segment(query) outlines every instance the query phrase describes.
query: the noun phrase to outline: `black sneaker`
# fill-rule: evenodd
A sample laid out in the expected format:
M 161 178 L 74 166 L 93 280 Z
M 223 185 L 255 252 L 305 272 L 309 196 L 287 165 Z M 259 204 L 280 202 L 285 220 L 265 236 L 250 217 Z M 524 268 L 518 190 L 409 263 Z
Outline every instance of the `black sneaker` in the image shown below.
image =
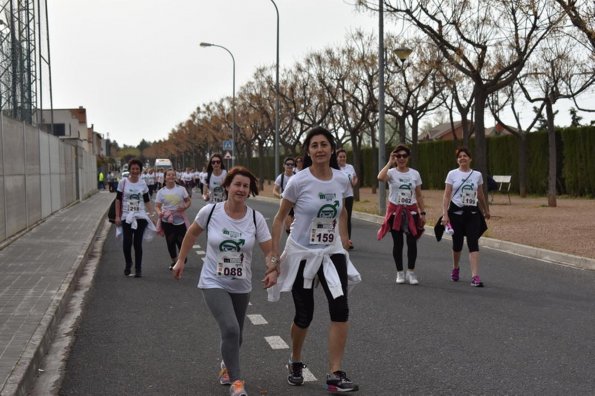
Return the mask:
M 327 386 L 327 390 L 332 393 L 354 392 L 359 390 L 359 387 L 346 377 L 346 373 L 343 371 L 336 371 L 331 374 L 327 374 L 327 381 L 326 379 Z
M 142 277 L 142 273 L 140 272 L 135 272 L 134 277 L 136 278 L 140 278 Z
M 302 370 L 307 366 L 301 362 L 293 362 L 290 360 L 287 365 L 287 367 L 289 374 L 287 380 L 289 384 L 295 386 L 299 386 L 303 384 L 304 380 L 303 374 Z

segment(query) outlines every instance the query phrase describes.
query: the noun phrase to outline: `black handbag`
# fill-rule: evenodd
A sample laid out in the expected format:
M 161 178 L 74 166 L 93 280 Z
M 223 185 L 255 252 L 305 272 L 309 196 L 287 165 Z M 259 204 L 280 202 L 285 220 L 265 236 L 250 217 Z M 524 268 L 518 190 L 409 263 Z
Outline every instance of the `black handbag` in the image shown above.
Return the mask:
M 116 198 L 114 198 L 108 210 L 108 215 L 107 213 L 108 221 L 111 223 L 115 223 L 116 213 Z M 124 179 L 123 187 L 123 191 L 124 191 L 126 182 Z
M 107 215 L 109 223 L 115 223 L 116 211 L 116 199 L 114 199 L 111 204 L 108 210 L 108 215 Z

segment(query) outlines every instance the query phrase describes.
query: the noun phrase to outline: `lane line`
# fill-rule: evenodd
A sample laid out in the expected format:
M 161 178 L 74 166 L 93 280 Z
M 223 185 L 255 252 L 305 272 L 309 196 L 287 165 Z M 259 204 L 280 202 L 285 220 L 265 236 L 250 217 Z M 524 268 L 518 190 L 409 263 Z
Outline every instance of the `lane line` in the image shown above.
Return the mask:
M 268 323 L 264 317 L 262 315 L 258 314 L 249 314 L 251 315 L 247 315 L 247 316 L 253 325 L 264 325 L 268 324 Z
M 266 336 L 265 339 L 271 348 L 275 350 L 282 349 L 289 349 L 288 345 L 281 337 L 277 336 Z

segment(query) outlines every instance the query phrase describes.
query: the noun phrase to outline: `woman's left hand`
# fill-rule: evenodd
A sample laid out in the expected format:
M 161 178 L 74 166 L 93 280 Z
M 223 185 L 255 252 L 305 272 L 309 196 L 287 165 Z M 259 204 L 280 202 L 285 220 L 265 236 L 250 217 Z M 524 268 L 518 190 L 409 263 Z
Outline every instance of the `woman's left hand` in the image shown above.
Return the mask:
M 278 273 L 277 270 L 272 270 L 266 274 L 262 281 L 263 282 L 263 286 L 266 290 L 267 289 L 275 285 L 277 282 Z

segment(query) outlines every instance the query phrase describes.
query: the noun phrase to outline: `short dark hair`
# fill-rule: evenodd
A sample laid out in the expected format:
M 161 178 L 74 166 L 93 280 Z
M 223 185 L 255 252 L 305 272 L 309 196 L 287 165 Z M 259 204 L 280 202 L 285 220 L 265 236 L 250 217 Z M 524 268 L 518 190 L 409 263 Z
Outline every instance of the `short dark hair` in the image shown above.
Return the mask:
M 337 157 L 340 153 L 345 153 L 346 156 L 347 154 L 347 153 L 345 149 L 343 148 L 339 148 L 341 149 L 336 150 Z
M 143 162 L 138 159 L 134 158 L 130 160 L 129 159 L 128 166 L 129 171 L 131 167 L 135 164 L 139 166 L 141 171 L 143 170 Z
M 456 155 L 457 159 L 459 155 L 462 151 L 463 152 L 470 158 L 472 158 L 472 156 L 469 149 L 467 147 L 463 146 L 460 147 L 455 150 Z
M 409 157 L 410 153 L 410 151 L 409 147 L 403 144 L 399 144 L 399 145 L 395 147 L 395 148 L 391 153 L 391 154 L 395 154 L 399 152 L 400 151 L 405 151 Z
M 254 196 L 258 195 L 257 178 L 252 174 L 248 168 L 241 166 L 236 166 L 230 169 L 225 178 L 223 182 L 223 187 L 226 188 L 230 186 L 235 176 L 239 175 L 244 176 L 250 179 L 250 193 Z M 225 191 L 227 195 L 227 190 L 225 190 Z
M 284 164 L 288 161 L 290 160 L 294 162 L 295 164 L 295 159 L 292 157 L 288 157 L 290 156 L 286 157 L 285 157 L 283 161 Z

